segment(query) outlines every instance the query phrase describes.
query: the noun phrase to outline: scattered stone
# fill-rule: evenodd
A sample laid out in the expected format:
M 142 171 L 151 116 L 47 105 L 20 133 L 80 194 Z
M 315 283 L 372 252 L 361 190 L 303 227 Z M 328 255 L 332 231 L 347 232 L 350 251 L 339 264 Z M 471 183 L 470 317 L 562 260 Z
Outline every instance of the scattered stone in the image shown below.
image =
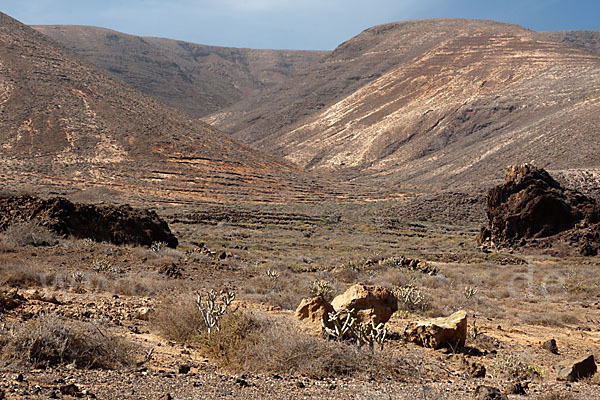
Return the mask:
M 13 310 L 28 300 L 23 296 L 18 293 L 18 289 L 14 289 L 10 291 L 0 293 L 0 312 Z
M 135 311 L 134 318 L 139 320 L 148 321 L 151 314 L 152 314 L 152 310 L 150 308 L 146 307 L 140 307 Z
M 331 328 L 331 324 L 328 320 L 328 315 L 330 312 L 334 312 L 334 307 L 321 296 L 317 296 L 312 298 L 303 299 L 296 310 L 296 317 L 307 325 L 317 334 L 321 334 L 323 331 L 323 323 L 326 326 Z
M 224 251 L 219 254 L 219 259 L 221 260 L 225 260 L 227 257 L 227 253 Z
M 579 360 L 561 363 L 556 367 L 557 371 L 557 380 L 564 381 L 574 382 L 591 376 L 595 374 L 597 370 L 593 354 Z
M 541 347 L 546 350 L 554 354 L 559 354 L 559 353 L 556 341 L 555 339 L 551 339 L 543 343 Z
M 509 384 L 506 390 L 507 394 L 522 395 L 526 395 L 525 389 L 521 383 L 522 382 L 514 382 L 516 383 Z
M 184 270 L 182 266 L 178 263 L 173 263 L 169 264 L 160 266 L 158 272 L 161 274 L 173 279 L 179 279 L 183 278 L 183 274 Z
M 178 373 L 181 374 L 188 374 L 191 369 L 190 365 L 184 364 L 180 365 L 179 365 L 178 369 Z
M 173 400 L 173 399 L 170 393 L 167 393 L 165 394 L 158 399 L 160 400 Z
M 477 400 L 508 400 L 507 396 L 501 393 L 499 389 L 494 387 L 481 385 L 482 386 L 478 386 L 475 392 Z
M 248 387 L 251 385 L 247 382 L 248 381 L 244 379 L 240 377 L 238 379 L 237 377 L 235 383 L 237 384 L 241 387 Z
M 467 318 L 466 311 L 461 310 L 448 317 L 443 317 L 417 321 L 409 323 L 404 332 L 405 339 L 422 346 L 436 349 L 447 346 L 455 348 L 464 346 L 467 334 Z
M 22 373 L 20 373 L 15 377 L 17 378 L 15 378 L 17 382 L 22 382 L 24 381 L 24 377 Z
M 476 362 L 473 362 L 468 365 L 467 370 L 468 373 L 471 377 L 476 378 L 485 378 L 486 374 L 486 369 L 484 365 Z
M 387 322 L 395 311 L 398 309 L 397 298 L 386 288 L 379 286 L 370 286 L 362 284 L 355 284 L 349 288 L 342 294 L 335 297 L 331 304 L 336 311 L 347 311 L 353 308 L 356 312 L 357 318 L 357 322 L 367 322 L 372 321 L 377 324 Z
M 70 384 L 68 385 L 64 385 L 59 388 L 60 393 L 64 395 L 70 395 L 68 396 L 78 397 L 81 393 L 80 394 L 80 389 L 74 384 Z

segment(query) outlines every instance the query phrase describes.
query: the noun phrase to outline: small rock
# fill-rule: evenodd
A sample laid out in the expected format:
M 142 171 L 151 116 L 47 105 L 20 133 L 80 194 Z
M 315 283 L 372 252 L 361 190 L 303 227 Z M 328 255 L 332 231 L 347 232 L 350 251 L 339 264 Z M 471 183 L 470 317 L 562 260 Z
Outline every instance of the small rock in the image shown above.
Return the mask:
M 474 378 L 485 378 L 486 374 L 486 370 L 485 366 L 479 363 L 473 362 L 468 368 L 467 370 L 470 376 Z
M 557 371 L 557 379 L 560 381 L 565 381 L 574 382 L 584 378 L 586 378 L 595 374 L 597 370 L 593 355 L 590 355 L 582 359 L 568 362 L 563 362 L 556 367 Z
M 335 297 L 331 304 L 336 311 L 347 311 L 353 308 L 357 313 L 357 322 L 368 322 L 372 321 L 376 324 L 382 323 L 386 323 L 398 308 L 398 301 L 391 291 L 381 286 L 372 286 L 361 284 L 355 284 L 347 289 L 344 293 Z
M 559 353 L 556 341 L 555 339 L 551 339 L 543 343 L 541 347 L 546 350 L 554 354 L 559 354 Z
M 224 260 L 227 258 L 227 253 L 224 251 L 219 254 L 219 259 Z
M 22 373 L 20 373 L 15 377 L 17 378 L 15 378 L 17 382 L 22 382 L 24 381 L 24 377 Z
M 241 378 L 236 378 L 236 379 L 235 383 L 239 385 L 241 386 L 239 387 L 249 387 L 250 385 L 245 379 Z
M 456 347 L 461 347 L 465 344 L 467 333 L 467 316 L 465 310 L 461 310 L 448 317 L 444 317 L 418 321 L 409 323 L 405 330 L 404 335 L 407 340 L 422 346 L 436 349 L 447 346 Z
M 527 395 L 523 386 L 520 382 L 516 382 L 509 385 L 508 384 L 507 390 L 506 390 L 508 394 L 521 395 Z
M 189 365 L 183 364 L 181 365 L 179 365 L 178 372 L 181 374 L 186 374 L 190 371 L 191 367 Z
M 60 387 L 59 390 L 61 394 L 76 397 L 80 395 L 80 389 L 74 384 L 68 384 L 70 385 L 65 385 Z
M 494 387 L 487 386 L 478 386 L 475 392 L 477 400 L 508 400 L 508 397 L 506 395 L 502 394 L 500 390 Z
M 147 307 L 141 307 L 136 310 L 136 311 L 134 315 L 136 319 L 142 320 L 144 321 L 148 321 L 150 316 L 152 312 L 152 310 Z
M 160 400 L 173 400 L 172 396 L 169 394 L 171 393 L 167 393 L 165 394 L 158 399 Z

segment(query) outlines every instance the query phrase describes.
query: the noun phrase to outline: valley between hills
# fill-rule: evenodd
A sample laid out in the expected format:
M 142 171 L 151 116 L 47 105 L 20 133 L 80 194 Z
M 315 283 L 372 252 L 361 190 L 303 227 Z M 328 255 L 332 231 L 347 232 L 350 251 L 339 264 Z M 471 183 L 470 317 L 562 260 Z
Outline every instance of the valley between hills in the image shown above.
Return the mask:
M 600 174 L 600 33 L 593 31 L 535 32 L 519 26 L 489 21 L 450 19 L 407 21 L 371 27 L 330 51 L 237 49 L 131 35 L 98 27 L 57 25 L 29 27 L 0 12 L 0 304 L 0 398 L 197 399 L 227 398 L 556 399 L 600 399 L 600 384 L 594 359 L 600 357 L 600 207 L 597 203 Z

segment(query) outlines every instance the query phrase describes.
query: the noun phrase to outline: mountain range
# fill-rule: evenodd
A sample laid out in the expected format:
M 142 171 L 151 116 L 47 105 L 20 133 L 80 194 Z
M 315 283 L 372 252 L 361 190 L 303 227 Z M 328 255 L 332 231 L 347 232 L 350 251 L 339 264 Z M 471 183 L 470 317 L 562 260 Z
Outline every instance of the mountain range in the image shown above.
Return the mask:
M 155 38 L 142 38 L 100 28 L 75 26 L 37 26 L 35 31 L 3 15 L 2 92 L 1 99 L 4 163 L 7 171 L 20 170 L 50 183 L 58 175 L 80 187 L 132 185 L 146 195 L 158 190 L 163 198 L 200 199 L 248 198 L 275 200 L 319 198 L 327 193 L 337 196 L 366 187 L 393 192 L 401 188 L 423 190 L 468 190 L 488 187 L 502 178 L 506 165 L 530 162 L 570 178 L 596 180 L 599 175 L 600 81 L 600 33 L 593 31 L 537 32 L 515 25 L 487 21 L 456 19 L 416 20 L 372 27 L 328 52 L 233 49 Z

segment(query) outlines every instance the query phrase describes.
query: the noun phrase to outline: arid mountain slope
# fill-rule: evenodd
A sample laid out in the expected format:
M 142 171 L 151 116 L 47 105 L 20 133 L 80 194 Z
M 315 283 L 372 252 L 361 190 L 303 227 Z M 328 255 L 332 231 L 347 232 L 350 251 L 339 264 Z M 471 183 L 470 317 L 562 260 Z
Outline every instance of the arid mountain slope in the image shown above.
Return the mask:
M 112 200 L 125 200 L 137 203 L 156 201 L 180 202 L 252 200 L 276 201 L 295 198 L 310 198 L 315 188 L 302 180 L 293 167 L 246 148 L 226 138 L 216 130 L 180 111 L 171 108 L 107 75 L 97 68 L 83 62 L 68 50 L 40 33 L 0 13 L 0 177 L 4 190 L 23 188 L 38 192 L 66 193 L 108 191 Z
M 507 165 L 527 161 L 551 169 L 583 168 L 598 166 L 600 119 L 600 58 L 592 53 L 561 44 L 543 35 L 517 26 L 485 21 L 453 20 L 430 20 L 390 24 L 372 28 L 344 44 L 303 76 L 309 86 L 319 86 L 332 92 L 325 96 L 311 95 L 295 80 L 297 86 L 281 88 L 280 93 L 294 93 L 297 97 L 288 100 L 289 107 L 300 107 L 291 117 L 276 111 L 267 112 L 268 103 L 246 114 L 237 106 L 210 119 L 259 148 L 273 151 L 306 168 L 333 170 L 350 170 L 362 177 L 388 178 L 391 182 L 424 187 L 444 188 L 471 185 L 489 185 L 489 180 L 501 177 Z M 379 57 L 388 67 L 362 69 L 361 77 L 376 71 L 381 77 L 362 80 L 360 88 L 353 87 L 351 94 L 337 88 L 338 78 L 365 67 Z M 324 105 L 319 111 L 306 107 L 321 98 Z M 284 103 L 274 92 L 272 102 Z
M 554 31 L 552 32 L 542 32 L 547 36 L 555 40 L 574 47 L 584 49 L 595 53 L 600 54 L 600 31 Z
M 68 47 L 90 62 L 113 73 L 127 84 L 197 117 L 212 113 L 282 82 L 325 56 L 329 52 L 313 51 L 262 50 L 217 47 L 159 38 L 133 36 L 107 29 L 87 26 L 35 26 L 34 28 Z

